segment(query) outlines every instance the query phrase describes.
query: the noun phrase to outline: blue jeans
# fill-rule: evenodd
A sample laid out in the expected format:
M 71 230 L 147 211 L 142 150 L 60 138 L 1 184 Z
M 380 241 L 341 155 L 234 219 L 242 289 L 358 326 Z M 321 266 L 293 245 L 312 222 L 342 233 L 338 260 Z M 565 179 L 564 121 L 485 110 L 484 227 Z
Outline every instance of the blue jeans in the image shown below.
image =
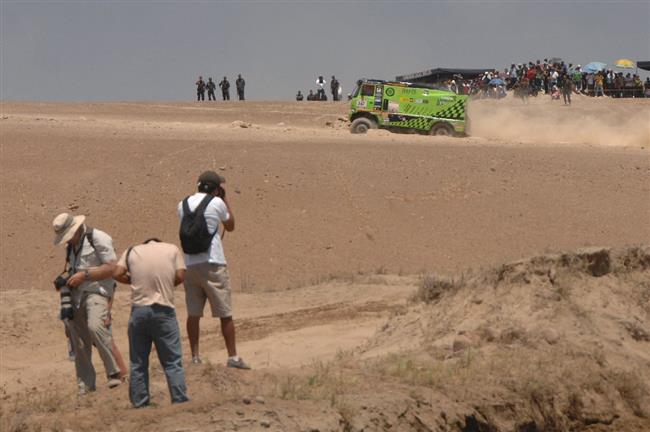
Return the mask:
M 180 332 L 174 308 L 156 304 L 152 305 L 133 307 L 128 325 L 130 368 L 129 394 L 131 402 L 135 408 L 148 405 L 150 401 L 149 390 L 149 359 L 152 343 L 155 345 L 159 360 L 165 372 L 172 403 L 176 403 L 188 401 L 184 371 L 182 364 L 182 352 L 180 340 Z

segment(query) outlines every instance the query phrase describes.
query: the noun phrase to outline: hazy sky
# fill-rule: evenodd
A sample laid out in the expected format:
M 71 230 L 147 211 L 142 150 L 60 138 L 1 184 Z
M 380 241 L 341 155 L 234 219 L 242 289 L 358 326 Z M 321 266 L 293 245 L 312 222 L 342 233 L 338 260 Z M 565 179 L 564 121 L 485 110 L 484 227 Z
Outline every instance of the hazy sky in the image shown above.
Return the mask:
M 246 79 L 248 99 L 292 99 L 298 89 L 306 93 L 320 73 L 328 80 L 334 73 L 348 92 L 358 77 L 393 79 L 397 75 L 438 67 L 503 67 L 511 63 L 557 56 L 583 65 L 590 61 L 613 62 L 617 59 L 650 60 L 650 1 L 191 1 L 0 1 L 1 26 L 0 89 L 3 100 L 192 100 L 195 96 L 194 82 L 199 74 L 219 81 L 226 74 L 233 85 L 238 72 Z

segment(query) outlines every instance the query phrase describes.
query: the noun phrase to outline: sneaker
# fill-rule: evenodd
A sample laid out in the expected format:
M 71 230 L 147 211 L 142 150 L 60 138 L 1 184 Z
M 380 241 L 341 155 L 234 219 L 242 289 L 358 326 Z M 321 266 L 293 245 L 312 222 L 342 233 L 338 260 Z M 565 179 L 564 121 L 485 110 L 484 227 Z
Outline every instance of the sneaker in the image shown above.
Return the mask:
M 194 364 L 201 364 L 202 362 L 201 358 L 198 356 L 193 356 L 191 360 L 191 363 Z
M 94 392 L 95 390 L 94 388 L 90 388 L 85 385 L 82 383 L 81 382 L 78 386 L 78 396 L 83 396 L 91 392 Z
M 227 367 L 240 369 L 249 370 L 252 368 L 246 363 L 245 363 L 241 357 L 238 357 L 236 360 L 232 358 L 229 358 L 227 362 Z
M 110 388 L 114 388 L 118 386 L 122 383 L 122 379 L 120 378 L 119 373 L 118 373 L 109 377 L 108 383 L 108 387 Z

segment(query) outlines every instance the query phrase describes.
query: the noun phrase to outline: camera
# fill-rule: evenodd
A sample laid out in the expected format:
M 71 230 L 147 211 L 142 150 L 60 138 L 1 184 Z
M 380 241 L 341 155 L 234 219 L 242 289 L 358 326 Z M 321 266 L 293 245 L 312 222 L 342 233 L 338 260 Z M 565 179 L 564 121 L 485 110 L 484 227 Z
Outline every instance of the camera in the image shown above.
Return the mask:
M 67 283 L 70 276 L 66 277 L 62 274 L 59 274 L 53 282 L 55 287 L 60 293 L 60 304 L 61 308 L 60 313 L 60 320 L 73 320 L 73 309 L 72 305 L 71 292 L 70 288 Z
M 62 274 L 57 276 L 53 282 L 56 290 L 59 290 L 65 286 L 66 286 L 68 281 L 69 277 L 64 277 Z
M 224 199 L 226 194 L 225 189 L 219 185 L 217 187 L 217 196 L 222 199 Z

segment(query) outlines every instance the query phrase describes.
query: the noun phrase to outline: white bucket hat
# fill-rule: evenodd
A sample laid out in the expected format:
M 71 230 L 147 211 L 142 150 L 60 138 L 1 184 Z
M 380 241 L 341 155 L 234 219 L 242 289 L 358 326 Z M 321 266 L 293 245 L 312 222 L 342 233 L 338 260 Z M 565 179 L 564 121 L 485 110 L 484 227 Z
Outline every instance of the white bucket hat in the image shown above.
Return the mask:
M 73 216 L 68 213 L 62 213 L 55 217 L 52 224 L 55 233 L 54 244 L 55 246 L 69 241 L 73 237 L 77 230 L 83 223 L 85 219 L 85 215 Z

